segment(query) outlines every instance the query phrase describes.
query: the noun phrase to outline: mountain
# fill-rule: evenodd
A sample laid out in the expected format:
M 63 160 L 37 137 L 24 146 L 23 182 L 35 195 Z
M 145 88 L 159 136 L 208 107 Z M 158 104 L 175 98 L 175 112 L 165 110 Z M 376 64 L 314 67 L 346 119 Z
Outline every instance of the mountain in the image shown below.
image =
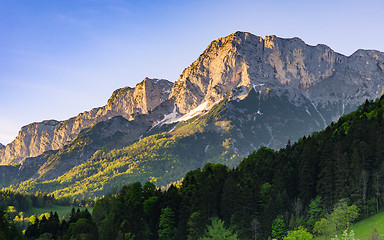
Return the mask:
M 105 106 L 93 109 L 87 112 L 82 113 L 70 119 L 61 122 L 53 120 L 44 121 L 39 123 L 33 123 L 23 127 L 14 141 L 4 148 L 0 148 L 0 164 L 4 165 L 9 164 L 18 164 L 27 157 L 34 157 L 39 155 L 48 150 L 57 150 L 61 148 L 65 145 L 72 142 L 82 130 L 91 126 L 99 122 L 105 121 L 116 116 L 121 116 L 129 120 L 133 119 L 137 114 L 146 114 L 168 98 L 173 83 L 166 80 L 151 79 L 147 78 L 133 88 L 127 87 L 116 90 L 112 95 Z
M 359 50 L 347 57 L 337 53 L 325 45 L 309 46 L 298 38 L 286 39 L 270 36 L 263 38 L 245 32 L 236 32 L 228 36 L 213 41 L 192 65 L 186 68 L 174 84 L 165 80 L 146 79 L 134 88 L 123 88 L 115 91 L 106 106 L 86 112 L 64 122 L 51 120 L 25 126 L 13 142 L 0 150 L 0 159 L 3 164 L 15 163 L 20 165 L 2 167 L 3 179 L 1 186 L 14 184 L 13 188 L 25 191 L 42 191 L 53 192 L 58 195 L 71 194 L 75 196 L 106 194 L 117 186 L 136 181 L 151 181 L 162 187 L 170 182 L 180 180 L 188 170 L 203 167 L 206 162 L 219 162 L 234 166 L 245 156 L 262 145 L 278 149 L 284 147 L 288 141 L 295 141 L 300 137 L 322 129 L 343 115 L 355 109 L 367 99 L 376 99 L 382 95 L 384 80 L 384 53 L 372 50 Z

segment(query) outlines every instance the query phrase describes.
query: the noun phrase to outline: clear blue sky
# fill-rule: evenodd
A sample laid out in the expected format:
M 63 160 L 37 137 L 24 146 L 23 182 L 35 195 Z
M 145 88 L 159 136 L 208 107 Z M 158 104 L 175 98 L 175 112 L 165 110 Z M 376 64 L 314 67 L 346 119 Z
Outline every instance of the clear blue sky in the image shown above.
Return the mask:
M 161 78 L 175 81 L 184 68 L 190 65 L 200 54 L 212 40 L 225 36 L 238 30 L 250 32 L 258 36 L 275 35 L 282 37 L 299 37 L 312 46 L 322 42 L 341 54 L 349 55 L 359 48 L 384 51 L 384 0 L 355 0 L 291 1 L 196 0 L 192 1 L 172 0 L 134 0 L 0 0 L 0 143 L 7 144 L 13 140 L 23 125 L 48 119 L 63 120 L 95 107 L 104 105 L 115 88 L 134 85 L 146 77 Z

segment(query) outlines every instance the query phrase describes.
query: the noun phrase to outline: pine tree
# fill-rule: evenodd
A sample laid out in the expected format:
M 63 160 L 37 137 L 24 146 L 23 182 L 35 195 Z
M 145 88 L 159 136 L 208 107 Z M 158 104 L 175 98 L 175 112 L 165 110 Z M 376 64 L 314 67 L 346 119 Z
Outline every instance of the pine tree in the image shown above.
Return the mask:
M 229 240 L 238 240 L 237 233 L 234 233 L 232 229 L 228 229 L 224 226 L 224 222 L 221 220 L 217 218 L 213 218 L 212 221 L 211 225 L 208 226 L 205 235 L 198 240 L 224 240 L 222 239 Z
M 160 217 L 159 228 L 158 232 L 160 240 L 171 240 L 175 239 L 175 234 L 176 230 L 175 225 L 175 216 L 174 212 L 171 208 L 167 207 L 167 208 L 162 209 Z

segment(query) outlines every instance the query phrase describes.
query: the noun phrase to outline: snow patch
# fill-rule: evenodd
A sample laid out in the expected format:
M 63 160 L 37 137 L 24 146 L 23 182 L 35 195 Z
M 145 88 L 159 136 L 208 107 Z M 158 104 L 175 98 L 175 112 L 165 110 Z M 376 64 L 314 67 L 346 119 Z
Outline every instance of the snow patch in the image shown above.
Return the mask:
M 211 145 L 208 145 L 206 146 L 204 151 L 206 152 L 204 153 L 207 153 L 210 146 Z
M 204 102 L 194 109 L 177 120 L 180 121 L 185 121 L 190 119 L 202 113 L 203 111 L 209 109 L 207 108 L 208 104 L 208 101 Z M 216 104 L 215 102 L 214 106 Z
M 177 117 L 177 112 L 176 105 L 174 105 L 174 108 L 172 113 L 164 115 L 164 118 L 153 126 L 151 127 L 149 131 L 150 131 L 157 126 L 167 123 L 172 123 L 177 122 L 178 118 Z
M 175 105 L 172 113 L 165 115 L 164 114 L 164 118 L 153 126 L 152 126 L 150 130 L 151 130 L 157 126 L 165 124 L 170 124 L 188 120 L 192 118 L 202 114 L 210 110 L 212 106 L 213 106 L 220 102 L 222 100 L 220 99 L 213 104 L 209 106 L 208 105 L 208 101 L 204 102 L 194 109 L 192 110 L 188 113 L 182 116 L 178 116 L 177 108 L 176 105 Z M 173 130 L 175 128 L 172 128 L 169 132 Z
M 262 115 L 264 114 L 259 110 L 258 109 L 257 114 Z
M 306 112 L 311 116 L 312 116 L 308 109 L 306 109 Z

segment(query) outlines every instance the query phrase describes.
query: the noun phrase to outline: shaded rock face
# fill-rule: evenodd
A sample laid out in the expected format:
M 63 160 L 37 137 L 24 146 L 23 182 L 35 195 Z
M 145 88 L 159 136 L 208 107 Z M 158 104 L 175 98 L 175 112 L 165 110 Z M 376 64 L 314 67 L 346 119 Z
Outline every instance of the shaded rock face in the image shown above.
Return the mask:
M 0 148 L 0 165 L 19 163 L 27 157 L 32 157 L 37 156 L 47 150 L 57 150 L 74 140 L 82 130 L 95 124 L 112 118 L 116 116 L 122 116 L 130 121 L 140 114 L 146 114 L 168 98 L 173 83 L 166 80 L 152 79 L 146 78 L 134 88 L 127 87 L 116 90 L 108 101 L 107 105 L 99 108 L 95 108 L 87 112 L 82 113 L 73 118 L 61 122 L 53 120 L 37 123 L 33 123 L 23 127 L 14 141 L 3 148 Z

